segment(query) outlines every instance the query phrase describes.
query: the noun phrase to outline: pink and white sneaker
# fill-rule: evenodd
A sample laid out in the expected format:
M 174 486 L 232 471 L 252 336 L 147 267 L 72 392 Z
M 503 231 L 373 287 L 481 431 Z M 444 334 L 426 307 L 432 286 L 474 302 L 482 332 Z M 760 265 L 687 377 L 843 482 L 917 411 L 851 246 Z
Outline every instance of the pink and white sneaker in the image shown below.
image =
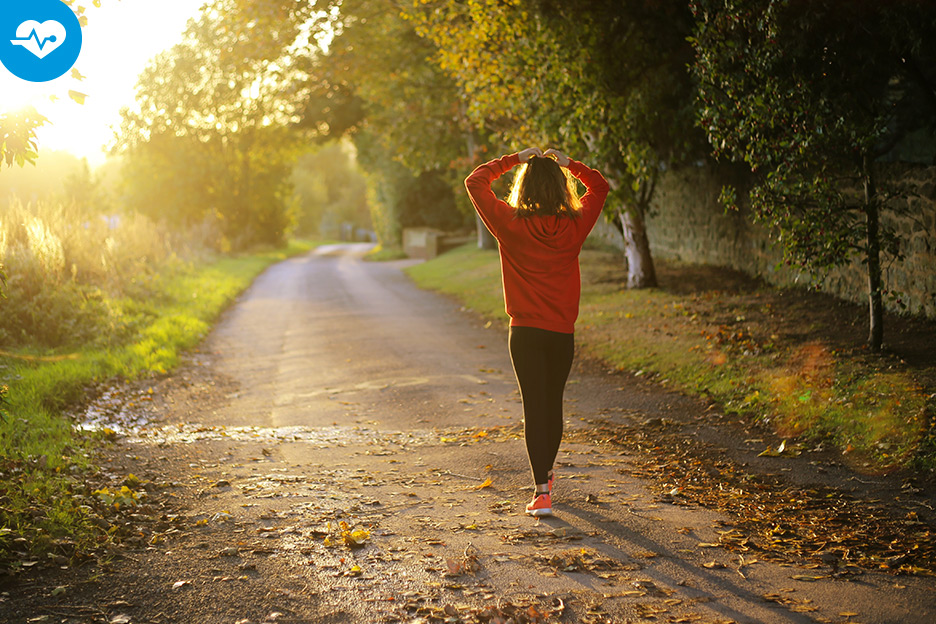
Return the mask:
M 547 516 L 552 516 L 551 500 L 551 496 L 548 492 L 536 494 L 531 502 L 526 507 L 526 513 L 534 517 Z

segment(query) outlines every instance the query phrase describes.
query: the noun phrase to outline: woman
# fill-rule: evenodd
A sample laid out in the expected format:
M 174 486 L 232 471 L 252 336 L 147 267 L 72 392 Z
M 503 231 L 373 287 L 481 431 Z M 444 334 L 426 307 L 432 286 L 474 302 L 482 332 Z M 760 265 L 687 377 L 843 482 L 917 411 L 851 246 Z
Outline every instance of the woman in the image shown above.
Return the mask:
M 510 321 L 509 352 L 521 394 L 524 418 L 524 434 L 535 487 L 534 496 L 525 511 L 532 516 L 552 515 L 553 465 L 560 445 L 563 429 L 562 400 L 574 353 L 573 332 L 578 312 L 581 286 L 578 258 L 583 243 L 599 217 L 609 190 L 607 182 L 600 173 L 554 149 L 529 148 L 480 165 L 466 180 L 466 188 L 479 215 L 499 244 L 505 304 Z M 491 189 L 491 182 L 522 163 L 514 180 L 509 203 L 497 198 Z M 574 177 L 588 189 L 580 201 L 577 197 Z

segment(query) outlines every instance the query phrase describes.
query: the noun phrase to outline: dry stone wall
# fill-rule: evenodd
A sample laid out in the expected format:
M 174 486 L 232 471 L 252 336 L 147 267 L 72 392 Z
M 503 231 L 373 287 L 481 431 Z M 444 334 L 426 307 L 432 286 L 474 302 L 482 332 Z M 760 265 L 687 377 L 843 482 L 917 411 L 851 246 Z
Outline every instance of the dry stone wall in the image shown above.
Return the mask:
M 699 166 L 668 172 L 661 181 L 648 223 L 648 233 L 654 257 L 728 267 L 761 277 L 770 283 L 781 286 L 810 284 L 808 276 L 782 264 L 782 253 L 776 249 L 765 228 L 753 223 L 744 208 L 727 213 L 717 199 L 724 183 L 739 183 L 742 179 L 732 171 Z M 881 218 L 896 227 L 903 240 L 905 259 L 901 262 L 884 262 L 885 287 L 899 292 L 908 312 L 936 319 L 936 167 L 889 165 L 884 173 L 898 180 L 903 194 L 889 205 L 907 209 L 905 216 L 889 212 Z M 851 266 L 834 271 L 823 283 L 822 290 L 844 299 L 859 302 L 867 302 L 867 278 L 864 265 L 856 260 Z M 602 220 L 594 233 L 597 237 L 620 247 L 621 236 Z M 889 309 L 898 309 L 896 302 L 888 302 Z

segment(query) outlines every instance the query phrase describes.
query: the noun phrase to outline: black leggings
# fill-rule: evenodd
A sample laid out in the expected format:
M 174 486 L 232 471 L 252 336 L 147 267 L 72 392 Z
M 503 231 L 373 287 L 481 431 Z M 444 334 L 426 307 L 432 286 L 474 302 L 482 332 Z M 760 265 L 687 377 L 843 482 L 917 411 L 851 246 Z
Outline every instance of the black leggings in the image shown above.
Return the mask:
M 563 432 L 563 397 L 564 389 L 572 364 L 574 352 L 574 334 L 566 334 L 530 327 L 511 327 L 509 334 L 509 352 L 520 390 L 523 408 L 525 441 L 535 484 L 545 484 L 558 452 Z

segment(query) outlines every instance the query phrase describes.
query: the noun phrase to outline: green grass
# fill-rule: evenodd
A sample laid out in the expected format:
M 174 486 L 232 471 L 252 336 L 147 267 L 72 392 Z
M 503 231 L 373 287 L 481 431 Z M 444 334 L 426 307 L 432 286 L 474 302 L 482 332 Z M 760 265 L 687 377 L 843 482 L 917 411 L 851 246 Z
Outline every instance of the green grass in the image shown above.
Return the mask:
M 900 364 L 898 358 L 877 358 L 840 352 L 821 341 L 794 337 L 805 327 L 820 333 L 829 321 L 820 306 L 814 307 L 814 318 L 801 311 L 785 315 L 776 292 L 763 287 L 752 294 L 717 290 L 683 294 L 662 289 L 628 291 L 620 287 L 624 276 L 620 258 L 607 253 L 585 250 L 582 257 L 583 287 L 580 314 L 576 329 L 578 348 L 618 369 L 646 375 L 670 388 L 714 399 L 725 411 L 770 424 L 778 434 L 804 442 L 833 444 L 860 468 L 872 470 L 911 466 L 927 469 L 936 468 L 936 453 L 927 398 L 936 388 L 928 388 L 918 378 L 934 378 L 932 366 L 923 375 Z M 418 286 L 449 294 L 487 319 L 505 321 L 497 253 L 467 246 L 406 270 Z M 758 320 L 757 311 L 767 309 L 773 312 Z
M 309 241 L 292 241 L 286 249 L 219 258 L 205 264 L 180 266 L 159 275 L 146 291 L 146 299 L 125 299 L 106 302 L 134 318 L 137 331 L 124 342 L 102 348 L 96 344 L 66 354 L 51 352 L 43 354 L 26 349 L 0 357 L 0 386 L 9 385 L 9 392 L 0 407 L 3 416 L 0 420 L 0 557 L 8 559 L 13 551 L 25 548 L 16 538 L 24 538 L 33 553 L 44 551 L 54 539 L 66 537 L 80 541 L 92 539 L 82 512 L 72 500 L 72 494 L 83 487 L 78 477 L 93 467 L 93 453 L 100 436 L 79 434 L 62 412 L 80 399 L 90 385 L 113 378 L 135 378 L 143 375 L 164 373 L 177 364 L 181 353 L 199 344 L 219 315 L 267 266 L 291 256 L 311 250 L 316 244 Z
M 493 320 L 507 320 L 503 298 L 500 277 L 499 257 L 496 251 L 478 250 L 469 244 L 455 249 L 432 260 L 409 267 L 406 271 L 418 286 L 456 297 L 468 307 L 484 317 Z

